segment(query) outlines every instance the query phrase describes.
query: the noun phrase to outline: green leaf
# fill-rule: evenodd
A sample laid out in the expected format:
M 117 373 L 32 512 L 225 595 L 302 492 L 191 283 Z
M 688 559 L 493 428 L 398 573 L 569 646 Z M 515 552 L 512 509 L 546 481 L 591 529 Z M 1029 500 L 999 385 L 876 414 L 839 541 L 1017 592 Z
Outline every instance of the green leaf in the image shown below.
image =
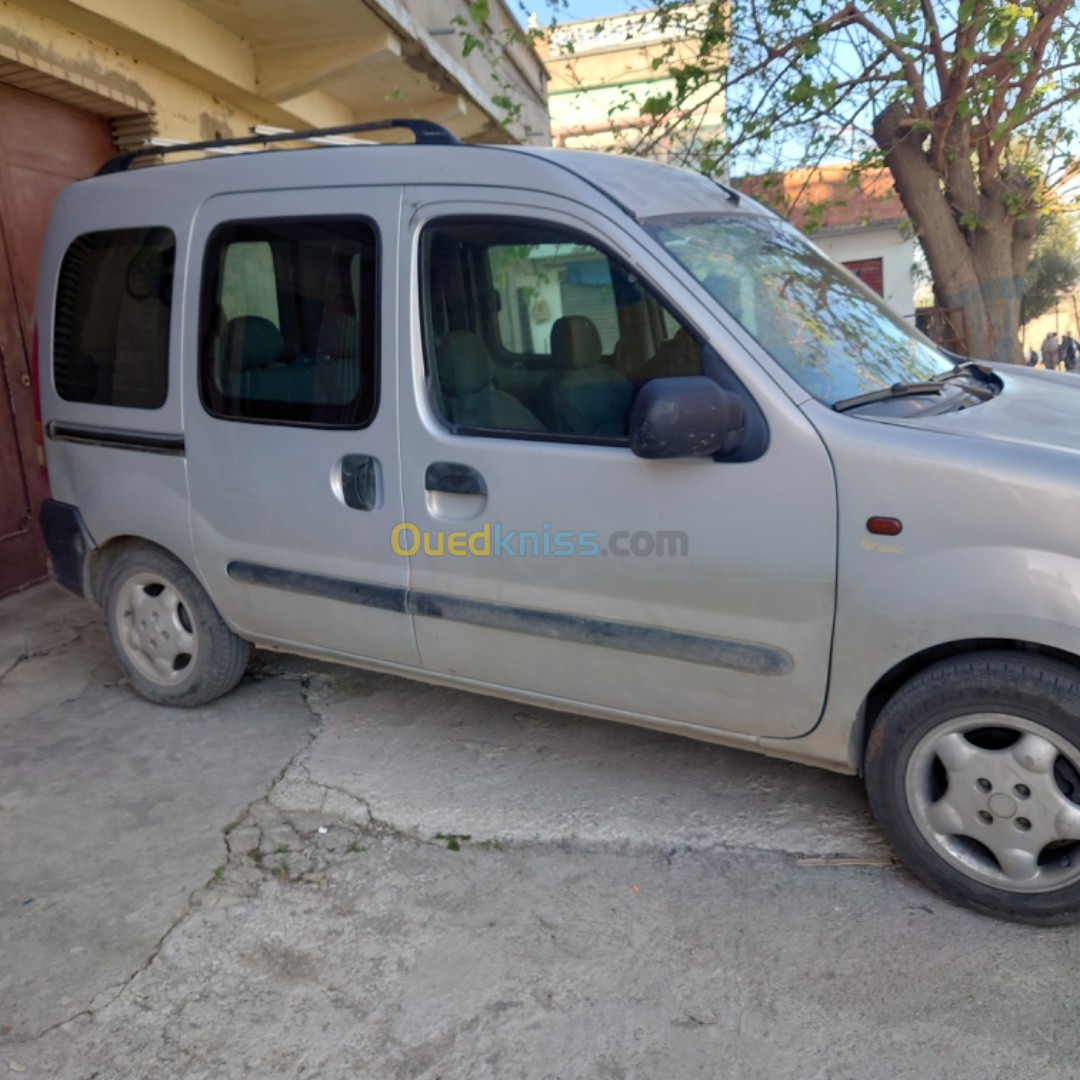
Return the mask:
M 665 94 L 647 98 L 642 104 L 640 108 L 642 115 L 654 117 L 661 117 L 671 111 L 672 107 L 672 96 L 670 92 Z
M 790 101 L 795 104 L 804 104 L 810 101 L 814 96 L 815 91 L 812 80 L 809 75 L 803 75 L 790 89 L 787 96 Z

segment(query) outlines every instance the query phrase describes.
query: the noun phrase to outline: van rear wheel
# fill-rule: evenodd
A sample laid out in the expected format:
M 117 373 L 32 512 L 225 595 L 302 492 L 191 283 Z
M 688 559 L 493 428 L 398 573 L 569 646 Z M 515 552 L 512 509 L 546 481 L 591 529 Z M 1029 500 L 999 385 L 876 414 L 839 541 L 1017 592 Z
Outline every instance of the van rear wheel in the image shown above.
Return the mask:
M 237 684 L 245 671 L 252 646 L 231 631 L 194 575 L 167 551 L 147 543 L 124 549 L 109 566 L 104 579 L 104 604 L 109 635 L 116 655 L 135 689 L 144 697 L 157 704 L 192 707 L 202 705 L 225 694 Z
M 949 899 L 985 913 L 1022 922 L 1047 925 L 1080 920 L 1080 671 L 1056 660 L 1025 653 L 987 653 L 949 659 L 918 674 L 887 703 L 870 734 L 863 766 L 868 795 L 875 819 L 903 862 L 924 882 Z

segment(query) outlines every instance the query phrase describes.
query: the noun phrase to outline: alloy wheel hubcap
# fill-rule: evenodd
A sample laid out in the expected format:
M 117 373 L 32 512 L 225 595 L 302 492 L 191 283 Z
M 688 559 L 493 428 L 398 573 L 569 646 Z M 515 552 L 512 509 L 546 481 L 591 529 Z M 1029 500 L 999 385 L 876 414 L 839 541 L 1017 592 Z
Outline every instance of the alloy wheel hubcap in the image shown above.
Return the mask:
M 127 580 L 121 588 L 115 611 L 118 639 L 127 657 L 142 675 L 160 685 L 172 686 L 180 682 L 190 674 L 197 654 L 197 637 L 190 607 L 176 588 L 162 578 L 149 574 L 138 574 Z
M 1024 718 L 1000 714 L 980 714 L 955 719 L 929 732 L 917 745 L 909 761 L 905 781 L 908 804 L 917 827 L 936 852 L 962 873 L 983 883 L 1012 892 L 1036 893 L 1059 889 L 1080 877 L 1080 805 L 1073 799 L 1080 799 L 1080 751 L 1049 728 Z

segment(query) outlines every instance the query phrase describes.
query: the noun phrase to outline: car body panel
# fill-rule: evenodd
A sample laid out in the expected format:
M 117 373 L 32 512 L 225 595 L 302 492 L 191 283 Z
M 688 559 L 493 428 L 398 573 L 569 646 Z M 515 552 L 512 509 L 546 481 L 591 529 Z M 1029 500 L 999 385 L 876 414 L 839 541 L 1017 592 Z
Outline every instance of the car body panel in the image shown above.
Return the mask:
M 402 590 L 407 585 L 408 565 L 392 556 L 387 539 L 393 522 L 400 519 L 397 402 L 393 387 L 396 358 L 396 267 L 400 189 L 393 187 L 321 189 L 317 208 L 320 216 L 361 219 L 376 225 L 380 249 L 380 379 L 383 387 L 373 420 L 363 429 L 329 429 L 213 417 L 200 399 L 198 379 L 199 304 L 189 302 L 185 325 L 185 392 L 192 535 L 198 573 L 224 615 L 240 633 L 257 641 L 300 641 L 311 647 L 333 648 L 352 655 L 405 664 L 418 661 L 411 621 L 402 611 L 352 603 L 328 590 L 297 587 L 300 576 L 362 582 L 378 588 Z M 201 206 L 194 220 L 188 282 L 195 295 L 202 275 L 204 245 L 216 226 L 228 222 L 312 217 L 309 190 L 279 190 L 266 193 L 216 196 Z M 347 505 L 342 492 L 342 464 L 347 455 L 363 455 L 377 461 L 377 505 L 366 511 Z
M 40 257 L 36 309 L 42 375 L 38 389 L 46 432 L 45 449 L 51 493 L 56 500 L 78 506 L 90 535 L 98 548 L 122 536 L 139 536 L 165 547 L 190 566 L 193 560 L 188 523 L 189 504 L 185 458 L 182 453 L 141 452 L 117 448 L 93 437 L 101 431 L 184 441 L 182 384 L 183 368 L 180 352 L 182 305 L 174 301 L 171 314 L 167 399 L 160 409 L 141 409 L 85 404 L 60 398 L 53 377 L 53 318 L 60 267 L 70 244 L 85 233 L 115 229 L 160 226 L 171 228 L 175 239 L 177 267 L 185 260 L 191 201 L 167 202 L 145 183 L 125 194 L 81 182 L 64 189 L 54 207 Z M 63 436 L 65 427 L 80 436 L 81 442 Z
M 895 667 L 918 654 L 959 641 L 977 649 L 980 640 L 1041 646 L 1080 657 L 1080 490 L 1073 475 L 1073 453 L 1020 448 L 1008 440 L 946 433 L 951 419 L 960 431 L 979 412 L 997 404 L 1003 432 L 1008 430 L 1009 393 L 1024 396 L 1025 390 L 1007 387 L 1000 399 L 965 411 L 903 424 L 835 413 L 816 403 L 805 407 L 831 450 L 839 495 L 839 533 L 837 615 L 829 699 L 815 742 L 828 745 L 823 752 L 834 757 L 847 742 L 849 765 L 861 760 L 861 736 L 851 731 L 873 686 Z M 874 514 L 899 518 L 904 530 L 896 537 L 870 535 L 865 522 Z M 1043 396 L 1043 380 L 1036 374 L 1034 398 Z M 1029 401 L 1019 409 L 1025 415 L 1034 407 Z
M 770 214 L 755 202 L 694 175 L 620 157 L 515 147 L 333 147 L 182 163 L 79 182 L 60 195 L 47 233 L 37 291 L 47 457 L 54 498 L 79 510 L 93 545 L 130 535 L 157 542 L 194 568 L 232 625 L 260 643 L 682 733 L 848 771 L 859 768 L 868 693 L 897 666 L 953 642 L 1015 642 L 1080 657 L 1079 542 L 1080 385 L 1069 375 L 996 367 L 1004 388 L 995 399 L 961 412 L 905 419 L 836 413 L 810 397 L 637 223 L 676 210 Z M 425 217 L 469 205 L 494 213 L 549 217 L 596 234 L 643 275 L 727 362 L 768 418 L 772 442 L 759 462 L 640 461 L 621 448 L 452 436 L 434 415 L 426 396 L 415 283 L 417 226 Z M 202 242 L 228 201 L 245 215 L 352 212 L 376 216 L 384 236 L 382 392 L 377 420 L 363 432 L 316 432 L 219 421 L 204 414 L 197 388 L 198 295 Z M 173 305 L 168 400 L 156 411 L 87 406 L 59 399 L 50 376 L 57 271 L 70 242 L 84 231 L 161 225 L 174 229 L 178 275 Z M 486 476 L 492 494 L 488 511 L 509 520 L 571 518 L 568 528 L 590 528 L 600 506 L 611 529 L 664 529 L 677 516 L 703 558 L 683 577 L 676 559 L 649 568 L 609 569 L 617 560 L 566 559 L 554 582 L 540 559 L 518 558 L 508 577 L 390 553 L 388 525 L 427 513 L 423 470 L 438 459 L 470 464 Z M 754 674 L 471 622 L 433 613 L 432 596 L 774 647 L 794 662 L 787 675 Z M 384 511 L 376 527 L 340 505 L 332 468 L 344 453 L 371 451 L 384 466 Z M 321 597 L 229 577 L 234 560 L 320 577 Z M 63 429 L 82 425 L 180 443 L 181 453 L 65 438 Z M 894 540 L 869 535 L 865 520 L 874 514 L 899 517 L 904 531 Z M 371 587 L 346 600 L 327 596 L 342 583 Z
M 426 385 L 417 280 L 418 236 L 428 222 L 464 217 L 528 219 L 569 228 L 599 243 L 665 295 L 676 291 L 667 269 L 649 250 L 649 243 L 575 203 L 534 193 L 530 201 L 477 199 L 475 190 L 414 188 L 407 191 L 407 229 L 400 290 L 412 296 L 402 307 L 402 340 L 411 342 L 400 371 L 405 520 L 430 533 L 500 526 L 503 534 L 525 531 L 596 532 L 604 553 L 613 534 L 684 532 L 689 540 L 687 557 L 541 556 L 411 556 L 411 590 L 489 605 L 469 619 L 418 615 L 416 629 L 422 660 L 429 670 L 545 692 L 581 703 L 725 730 L 794 737 L 814 725 L 825 697 L 833 612 L 836 496 L 828 457 L 815 430 L 789 400 L 764 401 L 770 432 L 769 448 L 757 462 L 725 463 L 699 458 L 645 462 L 627 448 L 452 434 L 434 413 Z M 488 485 L 487 504 L 463 519 L 425 495 L 423 479 L 429 465 L 444 460 L 477 469 Z M 770 650 L 779 666 L 771 671 L 737 670 L 715 652 L 717 644 Z M 577 623 L 587 618 L 604 620 L 606 645 L 593 644 L 576 632 Z M 634 645 L 642 630 L 655 629 L 680 640 L 644 651 Z M 746 366 L 738 345 L 727 343 L 734 367 Z M 715 341 L 714 318 L 696 328 Z M 712 660 L 694 663 L 704 646 Z

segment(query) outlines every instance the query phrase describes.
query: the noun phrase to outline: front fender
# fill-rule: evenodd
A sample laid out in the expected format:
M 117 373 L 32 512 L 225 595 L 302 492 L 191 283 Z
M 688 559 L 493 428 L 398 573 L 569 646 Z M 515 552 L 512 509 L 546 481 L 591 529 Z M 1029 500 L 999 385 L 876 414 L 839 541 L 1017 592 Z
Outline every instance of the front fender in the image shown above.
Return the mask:
M 864 543 L 840 581 L 830 684 L 822 720 L 810 738 L 833 759 L 842 752 L 849 766 L 859 768 L 863 738 L 864 707 L 870 690 L 890 671 L 918 654 L 937 647 L 983 639 L 1018 641 L 1051 648 L 1080 658 L 1080 558 L 1057 552 L 1006 546 L 972 546 L 907 557 L 901 544 L 873 538 L 873 544 Z

